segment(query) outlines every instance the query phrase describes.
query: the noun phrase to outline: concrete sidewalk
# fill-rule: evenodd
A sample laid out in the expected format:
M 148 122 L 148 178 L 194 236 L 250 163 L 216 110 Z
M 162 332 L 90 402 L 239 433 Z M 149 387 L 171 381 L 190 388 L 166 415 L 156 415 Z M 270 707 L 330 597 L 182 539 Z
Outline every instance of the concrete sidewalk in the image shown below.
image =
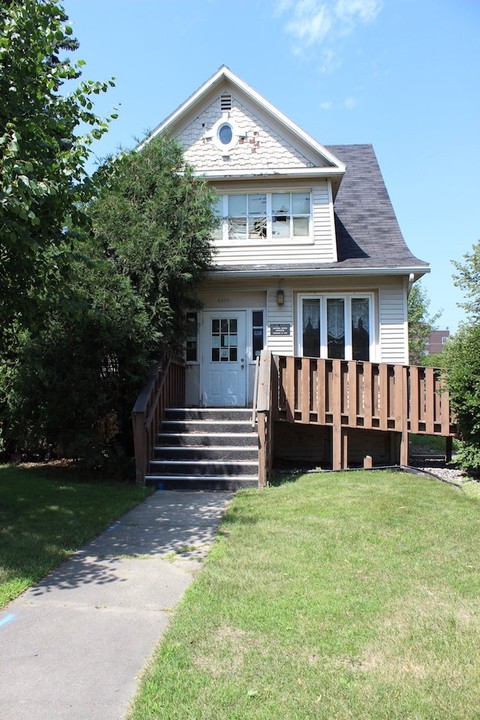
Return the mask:
M 139 676 L 168 622 L 171 612 L 198 570 L 212 540 L 231 494 L 206 492 L 156 492 L 139 506 L 127 514 L 44 579 L 0 612 L 0 720 L 121 720 L 125 716 L 136 689 Z

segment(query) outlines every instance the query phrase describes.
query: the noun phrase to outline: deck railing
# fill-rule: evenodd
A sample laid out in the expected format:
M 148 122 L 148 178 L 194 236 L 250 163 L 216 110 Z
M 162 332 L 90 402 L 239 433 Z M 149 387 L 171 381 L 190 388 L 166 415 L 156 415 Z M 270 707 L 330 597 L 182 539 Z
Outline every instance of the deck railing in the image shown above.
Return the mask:
M 259 385 L 259 398 L 262 391 L 268 405 L 262 421 L 266 426 L 276 420 L 293 423 L 314 424 L 332 427 L 332 464 L 335 470 L 346 464 L 347 430 L 352 428 L 400 433 L 400 464 L 408 464 L 408 433 L 438 435 L 451 438 L 457 429 L 452 418 L 448 392 L 440 369 L 394 364 L 271 355 L 267 349 L 262 355 L 260 369 L 264 368 L 263 377 L 264 390 Z M 261 427 L 259 418 L 260 451 L 262 447 L 262 435 L 266 436 L 267 450 L 271 453 L 273 426 L 267 436 Z M 267 367 L 270 371 L 270 386 L 265 390 Z M 267 462 L 265 473 L 270 472 Z
M 161 360 L 152 372 L 151 376 L 137 398 L 132 414 L 136 475 L 136 482 L 139 486 L 144 484 L 149 462 L 152 458 L 154 446 L 164 418 L 166 407 L 183 407 L 185 400 L 185 363 L 183 359 L 170 353 L 165 353 Z

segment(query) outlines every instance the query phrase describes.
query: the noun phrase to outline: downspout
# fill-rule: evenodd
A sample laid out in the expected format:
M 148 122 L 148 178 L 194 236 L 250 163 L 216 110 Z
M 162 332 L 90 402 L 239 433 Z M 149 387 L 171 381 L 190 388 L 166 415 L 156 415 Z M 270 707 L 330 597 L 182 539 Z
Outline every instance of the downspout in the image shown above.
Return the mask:
M 410 273 L 408 277 L 407 295 L 407 299 L 409 297 L 415 278 L 414 273 Z

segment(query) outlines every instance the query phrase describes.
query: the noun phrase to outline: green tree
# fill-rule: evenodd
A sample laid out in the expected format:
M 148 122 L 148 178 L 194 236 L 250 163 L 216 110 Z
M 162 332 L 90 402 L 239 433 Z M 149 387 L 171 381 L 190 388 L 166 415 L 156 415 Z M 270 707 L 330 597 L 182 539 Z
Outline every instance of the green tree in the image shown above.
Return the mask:
M 69 94 L 64 85 L 79 78 L 84 61 L 73 63 L 65 53 L 77 50 L 78 45 L 62 6 L 55 0 L 4 0 L 0 6 L 0 283 L 0 322 L 3 329 L 8 328 L 15 318 L 30 322 L 35 307 L 34 300 L 43 295 L 54 280 L 60 281 L 62 265 L 68 259 L 68 242 L 72 223 L 80 224 L 85 221 L 81 208 L 89 196 L 92 186 L 84 168 L 93 143 L 107 130 L 108 122 L 100 120 L 93 111 L 92 97 L 104 91 L 113 83 L 79 82 Z
M 178 345 L 182 338 L 181 328 L 184 310 L 196 304 L 192 292 L 211 266 L 211 240 L 216 220 L 212 208 L 214 195 L 205 182 L 195 176 L 192 168 L 185 164 L 181 147 L 171 138 L 161 137 L 144 146 L 140 152 L 132 151 L 112 160 L 99 171 L 102 190 L 90 209 L 96 241 L 117 272 L 128 279 L 144 306 L 154 331 L 164 346 Z
M 184 163 L 181 149 L 171 140 L 160 139 L 151 143 L 140 152 L 131 152 L 107 163 L 99 172 L 97 180 L 102 182 L 102 190 L 88 208 L 92 221 L 92 232 L 84 230 L 67 267 L 63 289 L 42 302 L 44 322 L 29 329 L 10 333 L 11 355 L 4 368 L 3 395 L 10 441 L 22 452 L 44 451 L 51 445 L 58 454 L 85 459 L 97 465 L 105 461 L 111 466 L 113 458 L 128 453 L 131 436 L 131 409 L 152 364 L 162 350 L 181 345 L 184 308 L 194 305 L 193 289 L 211 264 L 210 240 L 215 222 L 211 191 Z
M 448 343 L 445 350 L 445 364 L 447 371 L 447 381 L 452 403 L 456 413 L 458 426 L 463 443 L 460 453 L 460 462 L 466 470 L 480 474 L 480 240 L 473 246 L 473 251 L 464 255 L 464 262 L 453 261 L 457 272 L 454 276 L 454 284 L 464 290 L 467 300 L 459 306 L 466 310 L 467 322 L 463 323 L 456 334 Z
M 411 289 L 408 300 L 409 343 L 409 360 L 412 365 L 424 365 L 426 348 L 430 333 L 435 328 L 435 324 L 442 313 L 439 312 L 432 316 L 429 316 L 429 308 L 430 302 L 425 288 L 417 282 Z

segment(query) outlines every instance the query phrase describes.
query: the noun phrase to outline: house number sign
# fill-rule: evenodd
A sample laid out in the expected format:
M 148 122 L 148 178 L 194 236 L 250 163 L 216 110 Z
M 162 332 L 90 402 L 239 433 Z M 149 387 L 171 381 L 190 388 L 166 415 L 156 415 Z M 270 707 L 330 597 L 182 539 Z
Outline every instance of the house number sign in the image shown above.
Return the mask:
M 271 323 L 270 326 L 270 336 L 290 336 L 291 332 L 291 324 L 287 323 Z

